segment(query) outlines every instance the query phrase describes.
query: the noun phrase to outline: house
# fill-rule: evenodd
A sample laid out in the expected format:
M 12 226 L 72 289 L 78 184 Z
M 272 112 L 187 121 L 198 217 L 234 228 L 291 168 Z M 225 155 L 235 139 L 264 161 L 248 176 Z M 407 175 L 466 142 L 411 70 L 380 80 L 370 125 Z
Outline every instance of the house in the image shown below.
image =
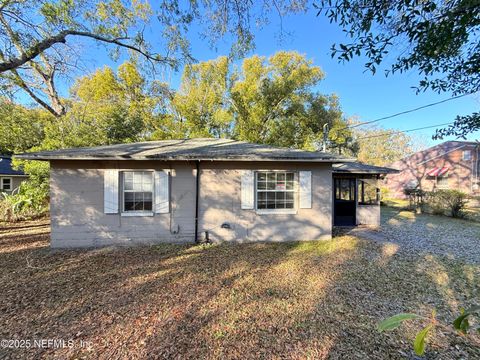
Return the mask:
M 7 155 L 0 155 L 0 192 L 11 193 L 18 189 L 22 181 L 26 180 L 29 177 L 22 171 L 13 169 L 11 161 L 12 161 L 11 157 Z
M 380 212 L 377 185 L 378 178 L 392 170 L 353 163 L 343 157 L 327 153 L 280 148 L 225 139 L 191 139 L 146 142 L 23 154 L 17 157 L 25 159 L 50 161 L 51 169 L 51 247 L 87 247 L 114 244 L 210 241 L 275 241 L 331 239 L 333 224 L 352 225 L 361 224 L 378 226 Z
M 432 191 L 436 189 L 456 189 L 472 195 L 476 195 L 480 194 L 480 180 L 479 176 L 480 168 L 480 160 L 479 155 L 480 147 L 480 143 L 476 142 L 458 141 L 448 141 L 415 153 L 401 160 L 390 164 L 390 167 L 400 170 L 395 174 L 389 174 L 385 180 L 385 185 L 391 193 L 391 196 L 399 198 L 404 197 L 404 189 L 412 189 L 416 188 L 428 191 Z

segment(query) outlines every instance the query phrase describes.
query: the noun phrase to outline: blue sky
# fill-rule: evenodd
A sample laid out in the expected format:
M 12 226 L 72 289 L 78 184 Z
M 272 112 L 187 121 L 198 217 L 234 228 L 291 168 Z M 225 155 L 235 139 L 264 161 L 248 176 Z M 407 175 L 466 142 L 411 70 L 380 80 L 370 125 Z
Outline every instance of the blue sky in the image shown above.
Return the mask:
M 347 117 L 356 116 L 359 121 L 367 121 L 441 100 L 451 97 L 448 93 L 439 94 L 428 92 L 417 95 L 411 87 L 418 84 L 419 76 L 414 72 L 385 77 L 380 67 L 376 75 L 366 72 L 361 58 L 356 58 L 348 63 L 339 63 L 330 56 L 329 50 L 333 42 L 348 41 L 339 27 L 328 23 L 327 19 L 315 16 L 314 10 L 307 13 L 283 17 L 283 28 L 285 33 L 289 33 L 281 42 L 278 38 L 279 32 L 279 18 L 272 17 L 270 25 L 256 31 L 255 49 L 251 54 L 268 56 L 279 50 L 295 50 L 306 55 L 326 73 L 326 77 L 317 88 L 321 93 L 334 93 L 338 95 L 342 109 Z M 383 128 L 404 130 L 454 121 L 455 115 L 466 115 L 478 110 L 480 103 L 480 96 L 472 95 L 378 123 Z M 199 61 L 212 59 L 222 55 L 228 54 L 230 43 L 225 41 L 219 43 L 216 50 L 210 49 L 207 43 L 196 35 L 198 30 L 193 28 L 190 35 L 193 56 Z M 95 50 L 90 42 L 90 55 L 97 60 L 90 62 L 91 69 L 105 65 L 115 66 L 102 49 Z M 435 128 L 411 133 L 416 134 L 430 146 L 442 141 L 433 141 L 431 137 Z M 169 77 L 172 87 L 176 88 L 181 74 L 177 73 Z M 480 139 L 480 131 L 469 135 L 468 140 Z

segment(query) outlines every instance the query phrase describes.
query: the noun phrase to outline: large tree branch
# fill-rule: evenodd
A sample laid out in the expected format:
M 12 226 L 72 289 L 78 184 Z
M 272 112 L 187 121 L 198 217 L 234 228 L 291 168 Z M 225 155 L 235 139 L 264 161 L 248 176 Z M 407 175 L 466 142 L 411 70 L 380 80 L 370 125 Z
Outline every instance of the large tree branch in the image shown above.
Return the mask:
M 62 114 L 60 114 L 51 106 L 45 101 L 35 94 L 34 92 L 26 83 L 21 77 L 15 69 L 14 69 L 10 71 L 13 75 L 15 84 L 25 91 L 31 98 L 49 112 L 56 117 L 60 116 Z
M 115 38 L 110 38 L 89 32 L 72 30 L 64 30 L 57 34 L 40 41 L 34 44 L 29 48 L 27 49 L 17 57 L 10 58 L 5 61 L 0 62 L 0 73 L 15 69 L 32 60 L 49 48 L 56 44 L 66 42 L 66 37 L 70 35 L 75 36 L 79 36 L 91 38 L 101 42 L 113 44 L 137 52 L 149 60 L 157 62 L 161 62 L 173 66 L 177 65 L 175 59 L 161 56 L 157 54 L 151 54 L 133 45 L 122 42 L 121 39 Z

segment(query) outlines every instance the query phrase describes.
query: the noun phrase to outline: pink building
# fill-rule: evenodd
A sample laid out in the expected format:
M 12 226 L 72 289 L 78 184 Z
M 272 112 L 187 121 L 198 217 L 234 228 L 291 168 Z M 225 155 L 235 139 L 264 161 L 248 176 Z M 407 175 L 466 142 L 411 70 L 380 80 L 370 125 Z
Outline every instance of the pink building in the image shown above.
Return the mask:
M 479 159 L 480 146 L 480 142 L 454 141 L 449 141 L 415 153 L 408 157 L 388 165 L 400 171 L 395 174 L 390 174 L 386 177 L 385 184 L 390 191 L 390 196 L 399 198 L 404 197 L 404 188 L 418 188 L 423 190 L 430 191 L 437 189 L 456 189 L 471 195 L 480 195 L 480 157 Z

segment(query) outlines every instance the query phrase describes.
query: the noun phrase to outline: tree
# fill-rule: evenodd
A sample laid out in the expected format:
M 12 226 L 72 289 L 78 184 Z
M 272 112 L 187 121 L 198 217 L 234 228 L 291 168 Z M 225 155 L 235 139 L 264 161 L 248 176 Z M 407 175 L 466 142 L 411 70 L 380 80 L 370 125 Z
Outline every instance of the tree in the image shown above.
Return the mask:
M 76 46 L 79 38 L 88 39 L 107 46 L 111 51 L 112 57 L 116 59 L 120 50 L 128 50 L 131 56 L 136 56 L 155 64 L 176 67 L 183 61 L 192 60 L 187 34 L 193 23 L 198 22 L 202 24 L 203 33 L 212 43 L 227 34 L 231 35 L 234 53 L 241 54 L 253 47 L 253 37 L 251 24 L 259 23 L 264 17 L 266 12 L 275 11 L 281 16 L 286 13 L 301 11 L 305 8 L 303 2 L 289 1 L 263 0 L 263 6 L 247 0 L 240 0 L 233 2 L 218 0 L 211 1 L 203 0 L 182 3 L 174 0 L 163 1 L 157 6 L 152 8 L 146 0 L 40 0 L 36 1 L 14 0 L 0 0 L 0 85 L 4 92 L 24 91 L 32 100 L 55 116 L 60 117 L 67 112 L 57 84 L 74 71 L 79 69 L 79 52 Z M 157 42 L 165 56 L 153 51 L 154 43 L 145 40 L 144 31 L 147 27 L 158 35 Z
M 383 64 L 393 50 L 396 59 L 385 70 L 386 75 L 397 72 L 404 72 L 415 68 L 423 78 L 417 86 L 417 92 L 431 89 L 438 92 L 451 92 L 455 95 L 472 93 L 480 90 L 480 48 L 476 35 L 480 29 L 480 2 L 473 0 L 456 0 L 448 1 L 426 0 L 383 0 L 372 2 L 366 2 L 362 0 L 320 0 L 317 5 L 318 15 L 325 14 L 331 22 L 339 23 L 352 40 L 349 44 L 334 44 L 331 49 L 332 55 L 341 61 L 349 61 L 356 56 L 363 56 L 367 57 L 366 68 L 375 73 L 379 65 Z M 446 135 L 464 136 L 470 132 L 480 128 L 480 117 L 478 112 L 466 117 L 457 117 L 454 126 L 437 132 L 436 137 L 440 138 Z
M 214 60 L 186 66 L 182 78 L 179 90 L 172 97 L 170 104 L 173 122 L 170 126 L 178 131 L 186 137 L 231 137 L 240 140 L 280 146 L 310 149 L 318 149 L 323 136 L 323 125 L 328 123 L 333 130 L 329 139 L 344 139 L 351 131 L 334 131 L 338 128 L 345 128 L 337 97 L 333 95 L 328 96 L 317 93 L 314 88 L 323 79 L 323 72 L 303 55 L 296 52 L 280 51 L 268 58 L 254 56 L 244 59 L 241 69 L 231 68 L 227 57 L 220 57 Z
M 322 137 L 322 126 L 327 123 L 331 125 L 342 122 L 341 113 L 335 96 L 326 96 L 316 93 L 313 89 L 325 77 L 319 66 L 313 66 L 312 62 L 299 53 L 280 51 L 268 58 L 254 56 L 244 60 L 240 71 L 235 75 L 236 79 L 231 88 L 232 111 L 235 120 L 235 124 L 233 132 L 235 137 L 242 140 L 267 144 L 308 149 L 318 148 Z
M 152 96 L 146 80 L 140 73 L 135 63 L 127 62 L 119 67 L 117 73 L 107 67 L 98 70 L 91 75 L 79 78 L 71 90 L 71 99 L 67 102 L 68 110 L 67 114 L 49 123 L 45 129 L 46 137 L 41 146 L 48 149 L 111 144 L 137 141 L 148 138 L 152 130 L 150 126 L 155 122 L 157 98 Z
M 229 97 L 229 63 L 227 57 L 219 57 L 217 59 L 186 66 L 183 73 L 179 90 L 175 94 L 171 103 L 174 116 L 179 127 L 186 137 L 227 137 L 231 133 L 232 123 L 232 115 L 230 111 Z
M 7 154 L 23 152 L 35 146 L 40 145 L 44 138 L 44 128 L 45 124 L 49 118 L 48 114 L 44 111 L 36 109 L 29 109 L 11 102 L 6 99 L 0 99 L 0 154 Z
M 410 136 L 405 133 L 399 131 L 395 132 L 388 130 L 374 127 L 369 129 L 354 129 L 354 133 L 358 146 L 357 158 L 360 162 L 380 166 L 385 166 L 410 155 L 415 152 L 420 150 L 425 147 L 421 139 Z

